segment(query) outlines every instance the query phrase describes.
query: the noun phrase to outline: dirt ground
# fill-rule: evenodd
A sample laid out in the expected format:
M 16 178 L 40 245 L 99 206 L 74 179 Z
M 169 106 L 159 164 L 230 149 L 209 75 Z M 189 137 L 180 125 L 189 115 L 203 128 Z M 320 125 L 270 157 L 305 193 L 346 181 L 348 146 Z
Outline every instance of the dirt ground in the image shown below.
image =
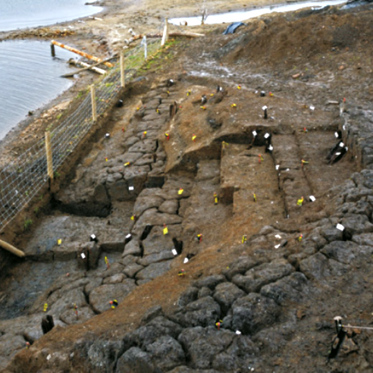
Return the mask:
M 335 141 L 333 133 L 342 126 L 337 106 L 328 105 L 328 101 L 337 101 L 346 96 L 349 107 L 371 107 L 372 89 L 373 36 L 371 8 L 357 14 L 351 11 L 340 14 L 333 10 L 319 14 L 302 10 L 298 15 L 270 16 L 251 21 L 236 34 L 222 37 L 223 25 L 194 27 L 192 31 L 205 33 L 207 37 L 180 41 L 141 73 L 146 74 L 148 89 L 169 78 L 177 79 L 175 98 L 181 107 L 175 128 L 168 128 L 179 141 L 175 147 L 163 140 L 168 159 L 168 172 L 190 171 L 179 168 L 178 154 L 190 159 L 208 157 L 215 141 L 227 141 L 230 145 L 220 157 L 220 176 L 223 180 L 221 189 L 236 190 L 229 217 L 218 227 L 197 214 L 193 223 L 209 232 L 197 257 L 189 263 L 187 277 L 177 277 L 182 258 L 177 259 L 168 273 L 134 290 L 113 313 L 107 312 L 97 316 L 85 323 L 67 328 L 57 328 L 45 336 L 30 349 L 21 351 L 8 371 L 21 371 L 27 364 L 29 371 L 46 371 L 37 356 L 43 356 L 43 348 L 52 351 L 68 351 L 75 341 L 103 336 L 114 339 L 138 326 L 144 311 L 159 304 L 167 314 L 175 312 L 177 299 L 192 281 L 207 275 L 219 273 L 241 255 L 253 255 L 254 251 L 243 253 L 240 238 L 244 234 L 255 237 L 264 225 L 274 225 L 291 234 L 287 255 L 298 253 L 297 238 L 303 227 L 311 231 L 311 223 L 329 216 L 334 207 L 328 194 L 330 189 L 349 179 L 352 173 L 361 170 L 361 149 L 352 147 L 350 153 L 332 168 L 324 159 Z M 106 57 L 124 46 L 115 40 L 114 25 L 125 24 L 125 30 L 130 27 L 142 34 L 161 29 L 163 18 L 200 14 L 200 2 L 174 2 L 172 7 L 163 1 L 140 2 L 118 2 L 104 1 L 106 8 L 99 16 L 103 21 L 87 20 L 85 24 L 73 23 L 76 34 L 64 37 L 65 43 L 84 49 L 89 53 Z M 85 73 L 78 85 L 66 96 L 55 99 L 46 115 L 41 109 L 37 124 L 23 125 L 17 135 L 21 139 L 29 130 L 33 133 L 43 132 L 51 113 L 55 114 L 59 104 L 73 97 L 82 85 L 93 79 L 89 73 Z M 124 107 L 112 115 L 104 130 L 119 133 L 124 123 L 117 120 L 127 113 L 134 113 L 143 88 L 134 86 L 133 94 Z M 264 131 L 272 131 L 275 150 L 272 156 L 266 155 L 264 146 L 249 148 L 251 131 L 259 126 Z M 221 1 L 206 1 L 208 12 L 236 10 L 270 3 L 238 1 L 228 5 Z M 200 108 L 199 100 L 202 94 L 211 95 L 219 84 L 224 85 L 229 92 L 222 102 L 205 110 Z M 306 203 L 301 214 L 294 204 L 301 189 L 318 196 L 316 204 Z M 205 124 L 211 116 L 229 125 L 229 132 L 214 132 Z M 18 140 L 8 137 L 3 145 L 6 154 L 23 149 Z M 18 35 L 12 32 L 0 35 L 0 39 L 11 39 L 17 37 L 40 37 L 32 30 Z M 38 30 L 46 39 L 64 25 L 59 25 Z M 86 371 L 85 362 L 72 359 L 75 371 Z M 267 104 L 271 119 L 267 122 L 263 121 L 261 108 Z M 20 236 L 16 242 L 21 246 L 28 240 L 28 236 Z M 256 91 L 266 90 L 267 96 L 261 99 Z M 198 138 L 194 144 L 188 141 L 195 132 Z M 299 163 L 299 159 L 306 159 L 310 163 L 303 167 Z M 263 154 L 264 162 L 258 162 L 259 154 Z M 259 201 L 253 202 L 253 192 L 257 195 Z M 296 186 L 289 186 L 289 180 L 296 181 Z M 278 163 L 281 167 L 279 174 L 275 167 Z M 185 95 L 189 89 L 194 93 L 190 96 Z M 95 42 L 86 42 L 90 36 Z

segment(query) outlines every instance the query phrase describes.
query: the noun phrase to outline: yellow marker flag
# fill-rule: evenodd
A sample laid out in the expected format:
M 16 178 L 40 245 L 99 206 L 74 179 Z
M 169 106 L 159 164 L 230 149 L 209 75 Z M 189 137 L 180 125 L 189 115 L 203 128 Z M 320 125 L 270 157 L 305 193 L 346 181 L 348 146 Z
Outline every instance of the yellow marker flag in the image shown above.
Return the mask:
M 168 228 L 165 226 L 163 229 L 163 234 L 166 235 L 168 234 Z

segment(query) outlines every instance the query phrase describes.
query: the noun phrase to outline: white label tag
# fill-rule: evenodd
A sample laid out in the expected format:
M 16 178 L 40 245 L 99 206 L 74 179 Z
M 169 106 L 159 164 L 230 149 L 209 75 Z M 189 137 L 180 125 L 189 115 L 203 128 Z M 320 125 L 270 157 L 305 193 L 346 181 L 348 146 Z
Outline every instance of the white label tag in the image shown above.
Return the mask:
M 338 223 L 336 226 L 337 229 L 341 231 L 344 231 L 345 227 L 341 224 Z
M 172 249 L 173 256 L 174 254 L 176 257 L 177 253 L 176 249 Z
M 309 197 L 310 201 L 313 202 L 317 199 L 312 195 L 310 196 Z
M 86 257 L 84 253 L 82 253 L 81 256 L 84 260 L 85 258 Z

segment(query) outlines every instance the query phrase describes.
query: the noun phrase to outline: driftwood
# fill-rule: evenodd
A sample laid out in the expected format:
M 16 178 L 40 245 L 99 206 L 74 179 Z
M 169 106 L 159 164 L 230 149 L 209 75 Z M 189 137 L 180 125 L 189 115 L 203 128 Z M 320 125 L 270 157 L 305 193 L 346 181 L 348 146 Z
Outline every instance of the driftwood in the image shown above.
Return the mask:
M 99 74 L 103 75 L 107 73 L 107 71 L 103 69 L 96 67 L 93 66 L 89 64 L 79 60 L 70 59 L 69 62 L 69 64 L 82 67 L 84 68 L 88 68 L 88 69 L 93 71 Z
M 117 57 L 117 54 L 114 54 L 113 56 L 106 59 L 84 68 L 77 70 L 73 72 L 62 75 L 60 76 L 63 77 L 71 77 L 74 75 L 92 68 L 111 60 Z

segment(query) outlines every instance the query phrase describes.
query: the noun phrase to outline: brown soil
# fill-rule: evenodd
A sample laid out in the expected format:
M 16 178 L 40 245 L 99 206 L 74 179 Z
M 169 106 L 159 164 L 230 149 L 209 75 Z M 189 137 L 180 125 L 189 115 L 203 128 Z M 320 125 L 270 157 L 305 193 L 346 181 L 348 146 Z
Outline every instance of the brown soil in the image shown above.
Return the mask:
M 177 277 L 182 259 L 166 274 L 136 289 L 115 311 L 103 313 L 83 324 L 65 328 L 56 328 L 37 342 L 28 350 L 21 351 L 6 372 L 27 371 L 32 372 L 43 371 L 44 351 L 69 351 L 74 342 L 83 339 L 92 339 L 102 336 L 116 338 L 137 327 L 145 310 L 155 305 L 161 305 L 165 313 L 171 313 L 181 292 L 186 289 L 192 280 L 210 274 L 219 273 L 240 255 L 251 255 L 239 245 L 241 234 L 256 235 L 265 224 L 274 224 L 295 235 L 294 240 L 288 244 L 292 253 L 297 251 L 295 234 L 305 223 L 325 217 L 333 207 L 329 205 L 328 189 L 348 178 L 352 172 L 360 169 L 357 149 L 353 156 L 344 158 L 334 169 L 325 169 L 324 157 L 333 140 L 329 135 L 336 129 L 339 120 L 332 109 L 326 109 L 321 113 L 317 108 L 326 107 L 327 100 L 338 100 L 346 95 L 352 105 L 367 105 L 373 94 L 371 82 L 373 77 L 372 62 L 373 15 L 371 9 L 364 12 L 339 14 L 335 11 L 323 14 L 309 14 L 305 11 L 297 16 L 270 16 L 252 21 L 236 34 L 222 37 L 223 26 L 194 28 L 199 32 L 206 32 L 206 37 L 188 41 L 181 41 L 151 67 L 147 74 L 149 84 L 177 76 L 181 79 L 177 89 L 178 101 L 182 104 L 178 134 L 180 141 L 175 149 L 165 148 L 170 162 L 181 149 L 193 155 L 194 149 L 185 144 L 194 132 L 199 139 L 210 134 L 206 124 L 206 113 L 193 103 L 204 93 L 209 94 L 220 81 L 221 71 L 229 71 L 232 75 L 223 79 L 229 93 L 218 109 L 222 117 L 228 118 L 232 110 L 237 110 L 235 121 L 245 123 L 245 116 L 256 119 L 262 105 L 267 104 L 281 124 L 282 143 L 287 135 L 299 144 L 303 151 L 303 157 L 313 163 L 307 176 L 313 191 L 319 195 L 317 203 L 305 205 L 302 215 L 291 214 L 290 220 L 283 219 L 285 208 L 276 204 L 278 211 L 261 207 L 260 198 L 277 201 L 282 200 L 277 188 L 270 189 L 277 178 L 272 161 L 265 154 L 263 164 L 257 163 L 257 150 L 248 150 L 248 158 L 262 189 L 254 192 L 259 196 L 258 204 L 251 202 L 253 191 L 242 191 L 234 207 L 234 217 L 219 226 L 201 221 L 195 222 L 208 232 L 196 257 L 189 262 L 186 277 Z M 77 27 L 76 34 L 66 37 L 65 43 L 86 48 L 87 52 L 103 56 L 112 52 L 120 45 L 86 43 L 92 33 L 105 39 L 115 24 L 122 23 L 143 33 L 151 31 L 160 26 L 162 17 L 196 14 L 200 2 L 192 1 L 187 4 L 177 0 L 171 8 L 163 1 L 148 2 L 104 2 L 108 9 L 98 16 L 103 18 L 102 22 L 90 20 L 83 24 L 73 23 Z M 208 1 L 209 6 L 214 12 L 239 9 L 255 5 L 239 1 L 229 5 L 221 1 Z M 20 135 L 24 137 L 32 129 L 33 133 L 42 133 L 48 124 L 48 113 Z M 140 97 L 134 84 L 132 96 L 120 113 L 133 113 Z M 123 124 L 117 122 L 115 114 L 105 126 L 114 133 L 121 130 Z M 75 357 L 70 361 L 75 371 L 87 371 L 84 362 Z M 259 102 L 255 89 L 271 91 L 275 94 Z M 12 142 L 8 149 L 22 150 L 21 141 Z M 229 154 L 239 153 L 242 149 L 236 144 L 228 148 Z M 195 97 L 185 100 L 185 93 L 192 86 Z M 230 168 L 228 163 L 226 167 L 227 180 L 230 172 L 237 175 L 238 171 Z M 48 33 L 56 31 L 60 26 L 47 27 Z M 308 146 L 310 142 L 319 142 L 319 148 Z M 19 37 L 14 33 L 6 33 L 5 38 Z M 310 103 L 317 107 L 313 114 L 309 109 Z M 84 82 L 93 78 L 87 72 Z M 231 109 L 231 103 L 236 103 L 238 109 Z M 18 241 L 21 246 L 27 236 Z M 296 80 L 291 77 L 295 74 L 300 74 Z M 302 133 L 305 126 L 309 134 Z M 27 32 L 20 37 L 33 35 Z M 238 84 L 242 85 L 242 90 L 237 89 Z M 195 77 L 196 71 L 202 74 Z

